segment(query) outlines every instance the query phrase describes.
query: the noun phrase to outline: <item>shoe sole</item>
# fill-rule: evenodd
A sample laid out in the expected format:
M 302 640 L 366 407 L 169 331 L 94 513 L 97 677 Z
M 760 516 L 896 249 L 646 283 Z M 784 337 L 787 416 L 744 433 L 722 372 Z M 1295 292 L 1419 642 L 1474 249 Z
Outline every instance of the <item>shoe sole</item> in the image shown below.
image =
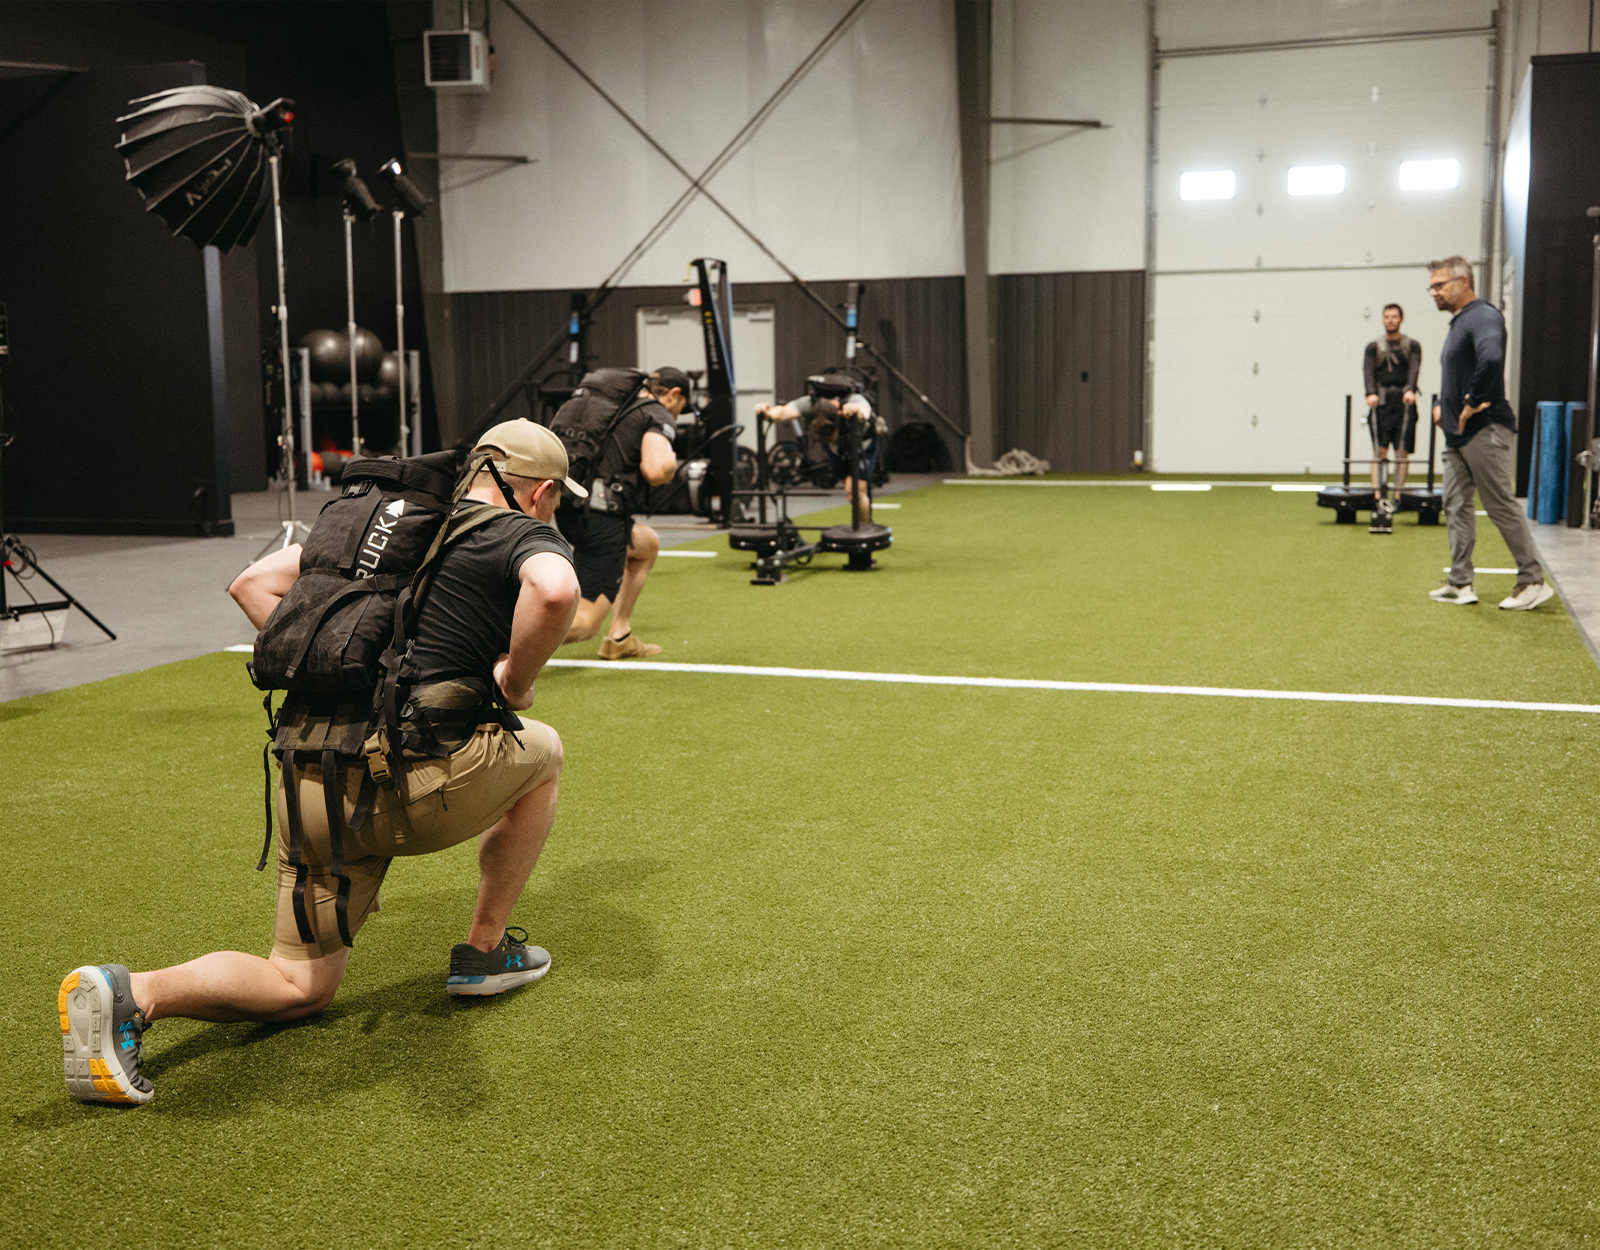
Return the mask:
M 1531 610 L 1540 606 L 1554 597 L 1554 590 L 1546 583 L 1541 587 L 1541 592 L 1532 603 L 1524 604 L 1517 604 L 1503 603 L 1499 605 L 1503 610 L 1524 611 Z
M 646 649 L 638 651 L 633 651 L 618 655 L 609 655 L 602 651 L 597 653 L 598 658 L 609 661 L 617 661 L 638 658 L 648 658 L 662 653 L 662 649 L 652 644 Z
M 112 1024 L 113 990 L 106 975 L 97 967 L 87 966 L 75 970 L 64 979 L 58 993 L 58 1011 L 64 1049 L 64 1079 L 69 1094 L 78 1101 L 137 1106 L 149 1101 L 153 1093 L 136 1089 L 128 1080 L 116 1055 Z
M 1450 597 L 1443 597 L 1430 593 L 1429 598 L 1435 602 L 1458 606 L 1469 606 L 1475 604 L 1479 601 L 1476 596 L 1466 599 Z
M 549 971 L 549 961 L 537 969 L 527 969 L 509 973 L 480 976 L 450 976 L 447 980 L 447 992 L 453 996 L 493 996 L 540 979 Z

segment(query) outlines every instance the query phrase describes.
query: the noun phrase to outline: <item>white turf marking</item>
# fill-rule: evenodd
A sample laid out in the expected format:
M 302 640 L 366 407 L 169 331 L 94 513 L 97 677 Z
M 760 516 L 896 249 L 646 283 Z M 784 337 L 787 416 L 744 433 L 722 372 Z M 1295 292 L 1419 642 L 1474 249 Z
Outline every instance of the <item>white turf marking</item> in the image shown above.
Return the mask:
M 1152 483 L 1147 480 L 1128 479 L 1100 480 L 974 477 L 942 480 L 941 484 L 952 485 L 1026 486 L 1039 487 L 1125 487 L 1180 490 L 1189 489 L 1209 490 L 1214 487 L 1236 487 L 1271 488 L 1275 490 L 1324 490 L 1324 485 L 1279 485 L 1264 481 L 1228 481 L 1220 480 L 1203 483 Z
M 1477 573 L 1495 575 L 1515 575 L 1519 570 L 1513 567 L 1507 568 L 1494 568 L 1478 567 L 1473 570 Z M 1451 566 L 1444 566 L 1442 571 L 1448 574 L 1451 570 Z
M 231 653 L 240 653 L 253 654 L 254 648 L 254 644 L 235 644 L 222 649 L 226 652 Z
M 1158 694 L 1265 700 L 1397 705 L 1600 714 L 1600 705 L 1438 697 L 1212 687 L 948 676 L 778 667 L 644 661 L 614 661 L 567 659 L 550 659 L 548 667 L 593 668 L 610 670 L 801 678 L 855 682 L 1108 693 Z
M 1271 491 L 1280 493 L 1293 492 L 1319 492 L 1327 487 L 1320 484 L 1305 484 L 1301 483 L 1289 484 L 1276 483 L 1271 486 Z
M 714 551 L 688 551 L 668 549 L 659 550 L 658 555 L 665 557 L 690 558 L 715 558 L 718 553 Z
M 882 509 L 891 510 L 896 510 L 901 508 L 902 504 L 892 503 L 882 503 L 875 500 L 872 505 L 874 510 Z

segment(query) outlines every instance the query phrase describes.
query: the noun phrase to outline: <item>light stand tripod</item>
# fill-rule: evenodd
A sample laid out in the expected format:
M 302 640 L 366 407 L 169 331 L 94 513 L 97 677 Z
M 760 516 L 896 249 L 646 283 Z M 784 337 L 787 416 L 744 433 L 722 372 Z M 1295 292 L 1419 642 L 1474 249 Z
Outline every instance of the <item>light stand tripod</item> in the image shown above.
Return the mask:
M 419 217 L 424 214 L 430 201 L 404 173 L 398 159 L 391 159 L 377 171 L 389 183 L 397 202 L 392 211 L 396 305 L 399 422 L 399 442 L 402 455 L 421 455 L 420 412 L 413 431 L 404 332 L 403 257 L 403 222 L 407 215 Z
M 349 158 L 338 162 L 331 168 L 334 172 L 345 176 L 342 190 L 347 292 L 347 331 L 349 355 L 351 418 L 351 453 L 358 458 L 362 453 L 359 425 L 359 384 L 357 362 L 357 329 L 353 272 L 353 224 L 356 220 L 369 221 L 381 211 L 363 180 L 358 176 L 356 163 Z
M 50 613 L 64 613 L 74 606 L 113 641 L 117 635 L 42 568 L 31 550 L 4 530 L 3 502 L 0 502 L 0 595 L 0 651 L 36 646 L 54 646 L 56 642 L 55 629 L 50 620 Z M 29 602 L 13 605 L 8 602 L 6 572 L 16 579 L 20 587 L 30 572 L 40 577 L 64 598 L 58 601 L 41 602 L 29 595 Z M 22 627 L 26 618 L 37 617 L 45 626 L 46 642 L 13 644 L 6 636 L 10 629 Z M 0 367 L 9 361 L 6 309 L 0 303 Z M 0 393 L 0 454 L 11 442 L 14 436 L 4 431 L 4 399 Z
M 269 541 L 257 555 L 257 559 L 275 547 L 288 548 L 310 532 L 309 527 L 297 518 L 295 500 L 298 459 L 296 450 L 292 402 L 288 315 L 286 300 L 286 273 L 280 187 L 280 153 L 275 134 L 268 137 L 270 176 L 276 252 L 277 296 L 276 310 L 279 324 L 280 363 L 282 374 L 283 402 L 282 426 L 279 440 L 282 470 L 285 482 L 288 518 L 281 522 L 282 535 Z

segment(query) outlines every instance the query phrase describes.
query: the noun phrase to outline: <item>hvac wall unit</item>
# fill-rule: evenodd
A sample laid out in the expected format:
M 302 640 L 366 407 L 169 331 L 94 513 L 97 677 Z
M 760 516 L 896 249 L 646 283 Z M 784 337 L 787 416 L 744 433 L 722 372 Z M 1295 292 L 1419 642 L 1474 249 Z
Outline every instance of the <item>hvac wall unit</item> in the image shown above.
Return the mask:
M 425 81 L 428 87 L 455 92 L 487 92 L 490 88 L 489 43 L 483 31 L 469 29 L 456 30 L 435 30 L 424 32 Z

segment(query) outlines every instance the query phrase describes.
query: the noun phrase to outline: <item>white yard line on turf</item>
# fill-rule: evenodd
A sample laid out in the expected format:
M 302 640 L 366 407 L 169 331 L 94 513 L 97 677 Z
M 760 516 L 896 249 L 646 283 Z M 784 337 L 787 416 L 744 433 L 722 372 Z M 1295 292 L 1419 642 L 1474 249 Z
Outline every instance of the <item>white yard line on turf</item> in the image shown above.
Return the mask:
M 229 653 L 241 653 L 254 654 L 254 644 L 236 644 L 225 647 L 223 650 Z
M 802 678 L 852 682 L 1110 693 L 1177 695 L 1265 700 L 1396 705 L 1600 714 L 1600 705 L 1460 698 L 1238 688 L 947 676 L 778 667 L 642 661 L 551 659 L 547 666 L 557 667 L 744 676 Z
M 1478 567 L 1473 570 L 1477 573 L 1495 575 L 1512 575 L 1518 573 L 1518 569 L 1514 567 L 1503 568 L 1489 567 Z M 1443 566 L 1442 572 L 1450 573 L 1452 566 Z
M 669 549 L 663 549 L 658 552 L 658 556 L 684 558 L 715 558 L 718 553 L 714 551 L 689 551 Z
M 1113 480 L 1088 480 L 1021 478 L 976 478 L 943 479 L 941 485 L 975 485 L 1050 487 L 1120 487 L 1147 488 L 1153 490 L 1184 490 L 1207 491 L 1215 487 L 1236 487 L 1269 488 L 1275 491 L 1319 491 L 1327 487 L 1321 484 L 1277 484 L 1267 481 L 1155 482 L 1125 479 Z

